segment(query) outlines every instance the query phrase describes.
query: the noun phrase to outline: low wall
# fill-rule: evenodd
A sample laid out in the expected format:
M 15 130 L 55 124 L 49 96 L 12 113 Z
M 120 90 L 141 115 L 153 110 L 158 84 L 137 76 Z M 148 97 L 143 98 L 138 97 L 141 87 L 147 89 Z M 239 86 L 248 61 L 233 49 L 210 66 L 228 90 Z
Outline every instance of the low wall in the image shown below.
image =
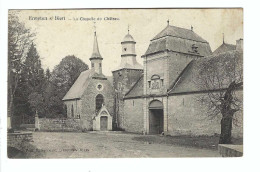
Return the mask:
M 81 131 L 80 123 L 80 119 L 57 119 L 43 118 L 39 118 L 39 125 L 40 131 Z
M 219 144 L 218 147 L 219 152 L 222 156 L 223 157 L 242 157 L 243 155 L 243 145 L 239 145 L 225 144 Z
M 20 143 L 21 144 L 24 142 L 33 142 L 33 137 L 31 132 L 25 132 L 21 133 L 8 133 L 7 139 L 7 143 L 8 147 L 13 147 L 18 148 L 20 147 Z

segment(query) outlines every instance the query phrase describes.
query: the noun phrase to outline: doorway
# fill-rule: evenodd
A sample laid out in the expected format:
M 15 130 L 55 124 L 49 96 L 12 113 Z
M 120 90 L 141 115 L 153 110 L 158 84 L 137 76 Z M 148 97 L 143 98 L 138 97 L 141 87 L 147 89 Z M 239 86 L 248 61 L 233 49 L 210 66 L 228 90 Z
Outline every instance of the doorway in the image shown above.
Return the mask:
M 161 134 L 163 131 L 163 109 L 150 109 L 149 112 L 150 112 L 149 121 L 149 133 L 152 134 Z
M 155 100 L 151 102 L 149 106 L 149 134 L 161 134 L 164 130 L 164 121 L 163 104 L 162 102 L 158 100 Z
M 107 116 L 101 116 L 100 119 L 100 130 L 103 131 L 107 131 L 108 127 L 108 120 Z

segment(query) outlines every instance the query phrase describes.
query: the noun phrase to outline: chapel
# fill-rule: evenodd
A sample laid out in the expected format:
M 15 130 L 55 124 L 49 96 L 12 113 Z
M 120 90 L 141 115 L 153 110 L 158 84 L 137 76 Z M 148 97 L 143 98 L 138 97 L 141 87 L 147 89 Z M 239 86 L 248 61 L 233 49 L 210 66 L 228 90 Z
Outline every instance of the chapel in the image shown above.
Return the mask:
M 63 98 L 63 102 L 65 103 L 67 111 L 67 117 L 70 118 L 79 119 L 80 125 L 82 130 L 112 130 L 112 123 L 114 111 L 114 92 L 111 81 L 102 72 L 102 62 L 103 58 L 100 53 L 98 45 L 97 35 L 94 31 L 94 36 L 93 51 L 91 56 L 89 59 L 91 63 L 91 69 L 82 72 L 79 76 L 75 82 Z

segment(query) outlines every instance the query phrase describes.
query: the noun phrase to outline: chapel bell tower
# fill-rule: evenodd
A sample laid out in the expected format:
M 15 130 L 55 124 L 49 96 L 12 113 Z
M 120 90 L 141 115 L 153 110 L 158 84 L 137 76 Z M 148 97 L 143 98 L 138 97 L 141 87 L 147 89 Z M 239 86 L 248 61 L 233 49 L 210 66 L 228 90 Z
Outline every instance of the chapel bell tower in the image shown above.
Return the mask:
M 94 38 L 93 51 L 90 59 L 91 63 L 91 69 L 94 68 L 95 72 L 99 74 L 102 74 L 102 61 L 103 59 L 101 55 L 100 54 L 98 44 L 96 32 L 95 30 L 94 34 Z

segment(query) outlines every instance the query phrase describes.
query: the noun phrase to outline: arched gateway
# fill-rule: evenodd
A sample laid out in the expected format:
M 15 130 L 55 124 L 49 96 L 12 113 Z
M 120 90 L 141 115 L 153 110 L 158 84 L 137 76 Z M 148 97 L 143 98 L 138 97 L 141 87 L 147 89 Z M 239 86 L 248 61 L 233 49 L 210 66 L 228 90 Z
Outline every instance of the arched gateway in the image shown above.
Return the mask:
M 154 100 L 150 103 L 149 108 L 149 134 L 161 134 L 163 131 L 163 103 L 161 101 L 157 100 Z

